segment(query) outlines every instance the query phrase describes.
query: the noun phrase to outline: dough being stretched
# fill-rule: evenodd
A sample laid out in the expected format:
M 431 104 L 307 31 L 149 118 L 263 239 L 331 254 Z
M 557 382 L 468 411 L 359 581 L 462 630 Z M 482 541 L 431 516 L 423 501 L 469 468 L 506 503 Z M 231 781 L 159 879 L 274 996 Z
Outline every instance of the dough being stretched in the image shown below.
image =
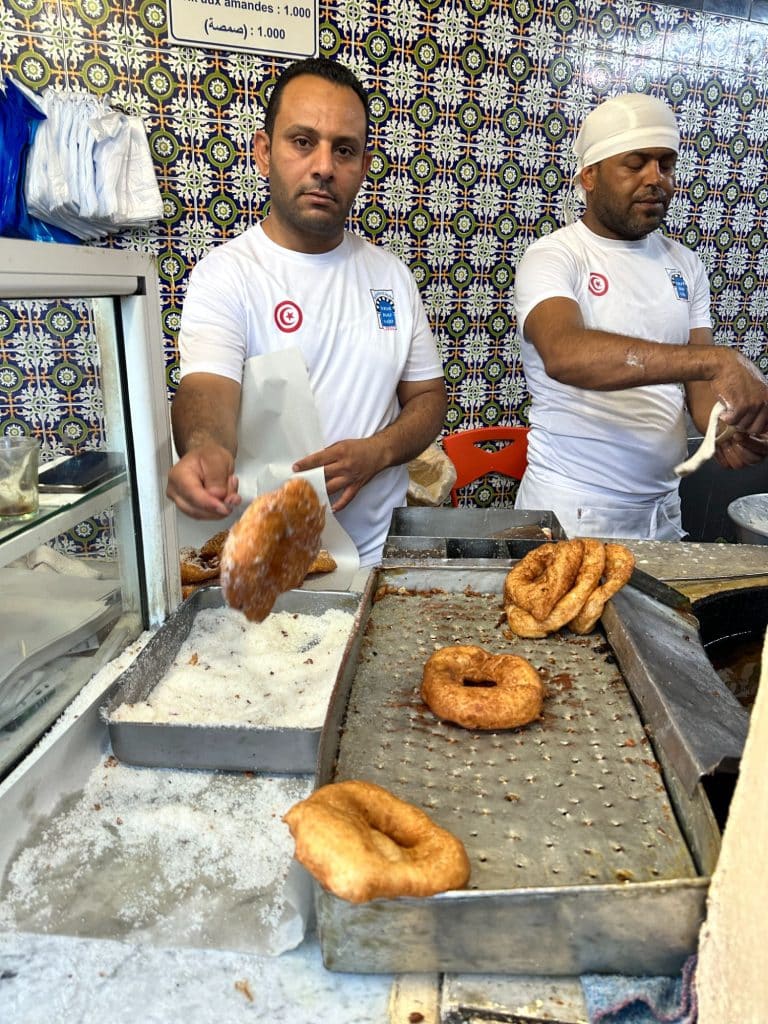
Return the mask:
M 717 401 L 712 408 L 704 438 L 696 451 L 687 459 L 674 468 L 675 474 L 682 477 L 689 475 L 699 469 L 703 464 L 714 456 L 717 445 L 736 433 L 735 428 L 728 426 L 718 433 L 719 419 L 725 411 L 724 403 Z

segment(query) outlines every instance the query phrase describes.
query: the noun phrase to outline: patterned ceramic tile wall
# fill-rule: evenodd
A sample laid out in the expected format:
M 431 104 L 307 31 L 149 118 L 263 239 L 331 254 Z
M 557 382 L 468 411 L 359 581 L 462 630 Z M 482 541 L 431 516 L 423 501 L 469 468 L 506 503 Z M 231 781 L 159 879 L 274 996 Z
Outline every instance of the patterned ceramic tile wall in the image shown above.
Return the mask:
M 561 224 L 572 166 L 570 144 L 582 115 L 603 97 L 630 89 L 666 97 L 678 112 L 684 141 L 678 167 L 680 188 L 668 215 L 668 231 L 699 251 L 711 275 L 717 342 L 738 347 L 766 371 L 767 252 L 768 26 L 631 0 L 608 4 L 582 0 L 321 0 L 320 51 L 352 66 L 372 92 L 373 167 L 353 213 L 353 228 L 397 253 L 414 271 L 439 342 L 450 398 L 447 431 L 485 424 L 527 422 L 528 397 L 514 336 L 511 302 L 515 265 L 529 241 Z M 165 0 L 6 0 L 0 13 L 0 66 L 37 91 L 50 84 L 105 95 L 114 106 L 143 117 L 165 202 L 164 222 L 120 236 L 109 243 L 156 254 L 161 282 L 169 393 L 175 388 L 177 368 L 175 341 L 189 268 L 213 245 L 241 231 L 259 217 L 268 194 L 251 157 L 250 138 L 261 122 L 264 100 L 280 62 L 248 54 L 180 47 L 167 44 Z M 59 447 L 83 428 L 97 447 L 101 426 L 84 395 L 93 379 L 81 332 L 55 332 L 34 307 L 0 305 L 0 425 L 15 420 Z M 479 504 L 508 501 L 509 485 L 499 479 L 471 494 Z

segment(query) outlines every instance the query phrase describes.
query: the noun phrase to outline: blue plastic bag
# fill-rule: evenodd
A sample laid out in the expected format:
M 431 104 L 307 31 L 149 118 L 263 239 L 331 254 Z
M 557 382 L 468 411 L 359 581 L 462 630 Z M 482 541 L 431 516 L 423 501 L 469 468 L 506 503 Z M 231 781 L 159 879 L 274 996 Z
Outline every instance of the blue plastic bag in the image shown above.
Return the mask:
M 29 215 L 24 198 L 24 179 L 28 154 L 38 123 L 46 117 L 9 76 L 5 78 L 5 93 L 0 93 L 0 236 L 55 242 L 78 243 L 79 239 L 65 230 L 46 223 Z

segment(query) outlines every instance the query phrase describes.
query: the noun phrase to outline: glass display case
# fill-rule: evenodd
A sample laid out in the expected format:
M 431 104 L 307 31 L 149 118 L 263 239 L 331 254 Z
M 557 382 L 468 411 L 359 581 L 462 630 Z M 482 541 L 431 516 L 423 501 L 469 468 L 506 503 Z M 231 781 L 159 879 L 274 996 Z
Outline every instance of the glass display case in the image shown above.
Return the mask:
M 91 415 L 87 434 L 66 424 L 56 431 L 45 429 L 45 413 L 40 415 L 41 470 L 85 449 L 115 452 L 115 465 L 104 480 L 79 490 L 40 494 L 40 510 L 29 519 L 0 519 L 0 778 L 12 768 L 100 667 L 113 658 L 144 630 L 159 625 L 180 602 L 175 512 L 165 497 L 165 478 L 172 459 L 157 280 L 152 259 L 136 253 L 0 239 L 0 297 L 7 311 L 17 302 L 20 315 L 6 316 L 5 342 L 14 329 L 40 347 L 57 348 L 57 323 L 63 328 L 74 316 L 81 324 L 80 351 L 88 372 L 67 363 L 67 377 L 86 388 Z M 0 421 L 0 434 L 30 433 L 29 425 L 6 409 Z M 34 410 L 35 380 L 23 382 Z

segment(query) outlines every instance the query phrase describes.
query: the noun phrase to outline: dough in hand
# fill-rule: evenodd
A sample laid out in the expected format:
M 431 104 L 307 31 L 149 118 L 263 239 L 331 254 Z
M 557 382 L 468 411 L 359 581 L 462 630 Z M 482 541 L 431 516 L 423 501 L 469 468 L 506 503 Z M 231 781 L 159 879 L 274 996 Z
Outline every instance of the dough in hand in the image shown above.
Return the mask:
M 675 474 L 682 477 L 691 474 L 701 467 L 704 463 L 714 456 L 717 444 L 731 436 L 736 431 L 733 427 L 727 426 L 718 434 L 718 427 L 719 419 L 725 411 L 724 403 L 717 401 L 712 408 L 704 438 L 696 451 L 687 459 L 674 468 Z

